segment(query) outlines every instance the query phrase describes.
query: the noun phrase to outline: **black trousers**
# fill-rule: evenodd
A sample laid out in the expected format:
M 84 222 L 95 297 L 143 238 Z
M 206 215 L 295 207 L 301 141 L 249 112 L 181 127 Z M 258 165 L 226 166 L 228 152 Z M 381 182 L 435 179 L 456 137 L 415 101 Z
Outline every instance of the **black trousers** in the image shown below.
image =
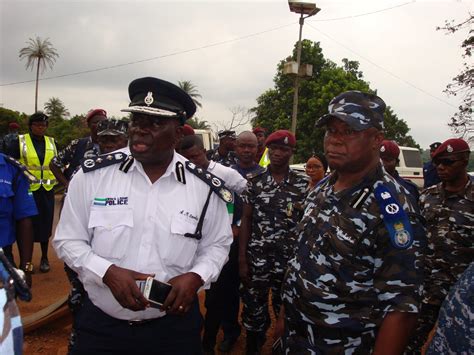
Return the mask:
M 200 335 L 202 320 L 197 299 L 189 311 L 184 316 L 169 315 L 137 325 L 131 325 L 126 321 L 114 318 L 104 313 L 86 297 L 83 304 L 75 318 L 76 334 L 76 341 L 70 353 L 71 355 L 84 354 L 130 354 L 197 355 L 202 353 L 201 348 Z
M 238 245 L 235 239 L 231 246 L 228 262 L 224 266 L 218 280 L 211 285 L 210 289 L 206 291 L 206 301 L 205 299 L 206 313 L 204 325 L 203 345 L 207 348 L 213 348 L 216 342 L 216 336 L 221 325 L 223 329 L 225 339 L 236 339 L 240 336 L 241 328 L 238 319 L 240 304 L 239 288 L 240 282 L 238 267 Z

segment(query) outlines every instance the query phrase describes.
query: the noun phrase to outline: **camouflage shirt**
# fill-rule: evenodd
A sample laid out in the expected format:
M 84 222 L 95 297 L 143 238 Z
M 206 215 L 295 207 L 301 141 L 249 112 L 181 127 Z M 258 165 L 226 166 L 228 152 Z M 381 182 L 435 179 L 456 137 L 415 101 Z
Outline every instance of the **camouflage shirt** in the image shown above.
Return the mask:
M 458 281 L 451 289 L 449 294 L 443 303 L 439 313 L 438 323 L 435 334 L 430 344 L 426 354 L 430 355 L 447 354 L 474 354 L 474 339 L 472 335 L 474 332 L 474 265 L 472 262 L 462 275 Z
M 432 304 L 440 305 L 448 293 L 450 288 L 474 259 L 474 205 L 473 180 L 472 176 L 463 191 L 451 195 L 443 189 L 441 183 L 424 190 L 420 198 L 420 205 L 421 211 L 427 222 L 427 238 L 428 244 L 425 265 L 426 273 L 424 297 L 423 302 Z
M 236 152 L 231 151 L 230 150 L 226 156 L 221 156 L 218 150 L 218 148 L 217 148 L 213 150 L 209 150 L 206 154 L 208 159 L 219 163 L 225 166 L 229 167 L 233 165 L 237 164 L 237 159 L 235 153 Z
M 281 241 L 287 241 L 282 244 L 293 245 L 296 240 L 296 225 L 301 216 L 303 202 L 306 195 L 306 190 L 308 183 L 307 177 L 290 169 L 287 176 L 281 183 L 277 183 L 273 178 L 269 169 L 263 169 L 254 175 L 247 175 L 248 180 L 247 189 L 243 192 L 242 197 L 243 203 L 252 205 L 253 210 L 252 221 L 252 232 L 251 237 L 248 243 L 249 248 L 256 247 L 262 247 L 266 248 L 272 245 L 277 244 Z
M 64 169 L 64 174 L 69 180 L 75 172 L 80 168 L 80 164 L 82 160 L 87 158 L 96 157 L 99 153 L 98 145 L 95 145 L 92 141 L 91 137 L 87 137 L 79 139 L 72 140 L 70 144 L 60 151 L 59 151 L 57 156 L 55 156 L 51 162 L 53 164 L 60 169 Z
M 370 353 L 375 342 L 375 334 L 386 314 L 393 311 L 418 313 L 422 284 L 422 270 L 421 249 L 424 242 L 424 233 L 417 205 L 413 203 L 408 191 L 378 165 L 376 170 L 367 176 L 357 186 L 337 192 L 333 190 L 336 178 L 334 174 L 310 193 L 306 201 L 304 215 L 298 227 L 299 235 L 297 254 L 290 262 L 283 288 L 283 299 L 289 332 L 286 337 L 286 350 L 290 353 L 349 353 Z M 410 221 L 414 242 L 404 249 L 393 247 L 374 192 L 381 183 L 389 190 L 407 214 Z

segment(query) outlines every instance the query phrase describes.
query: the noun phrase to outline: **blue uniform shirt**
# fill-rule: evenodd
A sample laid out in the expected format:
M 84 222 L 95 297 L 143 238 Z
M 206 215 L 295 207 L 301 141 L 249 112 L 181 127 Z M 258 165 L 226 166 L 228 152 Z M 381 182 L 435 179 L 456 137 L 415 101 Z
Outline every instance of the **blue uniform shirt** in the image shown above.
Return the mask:
M 6 161 L 4 155 L 0 153 L 0 242 L 0 247 L 2 247 L 13 244 L 16 238 L 15 231 L 15 221 L 38 214 L 33 196 L 28 192 L 29 186 L 29 182 L 22 172 L 18 168 Z
M 424 184 L 423 188 L 425 189 L 429 187 L 437 184 L 441 181 L 438 176 L 436 168 L 432 162 L 431 160 L 423 165 Z

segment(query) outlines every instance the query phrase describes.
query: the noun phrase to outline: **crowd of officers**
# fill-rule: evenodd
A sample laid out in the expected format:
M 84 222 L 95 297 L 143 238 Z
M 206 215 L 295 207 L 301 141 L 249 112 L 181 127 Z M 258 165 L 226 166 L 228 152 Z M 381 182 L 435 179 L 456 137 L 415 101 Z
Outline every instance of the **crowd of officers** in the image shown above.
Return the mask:
M 259 354 L 267 340 L 272 341 L 274 354 L 417 354 L 423 349 L 428 353 L 470 353 L 474 348 L 472 338 L 472 278 L 474 212 L 473 179 L 467 172 L 470 150 L 466 141 L 456 138 L 430 145 L 432 159 L 425 167 L 425 188 L 421 193 L 415 184 L 400 177 L 396 169 L 400 150 L 395 142 L 383 139 L 385 102 L 376 95 L 354 91 L 343 92 L 330 102 L 328 113 L 316 120 L 316 126 L 325 129 L 324 153 L 312 153 L 307 162 L 305 175 L 289 167 L 297 142 L 293 133 L 283 129 L 268 134 L 262 127 L 236 135 L 234 131 L 219 131 L 219 147 L 206 152 L 202 141 L 185 122 L 197 109 L 191 98 L 177 86 L 160 79 L 148 77 L 134 80 L 129 86 L 130 105 L 122 111 L 130 113 L 130 122 L 108 119 L 104 109 L 91 110 L 86 117 L 91 136 L 75 140 L 58 153 L 53 138 L 45 135 L 49 117 L 39 112 L 29 118 L 29 133 L 5 137 L 0 162 L 0 173 L 2 248 L 13 264 L 11 246 L 16 240 L 20 253 L 19 268 L 24 270 L 31 285 L 33 241 L 41 243 L 40 272 L 50 271 L 47 254 L 54 209 L 53 187 L 60 182 L 66 189 L 60 220 L 52 244 L 63 262 L 72 287 L 69 302 L 74 318 L 68 353 L 208 354 L 231 351 L 244 328 L 247 354 Z M 159 308 L 151 307 L 136 283 L 150 277 L 173 286 Z M 206 289 L 205 314 L 203 321 L 196 296 L 200 289 Z M 273 339 L 267 339 L 271 310 L 276 319 Z M 216 346 L 217 333 L 222 327 L 223 341 Z

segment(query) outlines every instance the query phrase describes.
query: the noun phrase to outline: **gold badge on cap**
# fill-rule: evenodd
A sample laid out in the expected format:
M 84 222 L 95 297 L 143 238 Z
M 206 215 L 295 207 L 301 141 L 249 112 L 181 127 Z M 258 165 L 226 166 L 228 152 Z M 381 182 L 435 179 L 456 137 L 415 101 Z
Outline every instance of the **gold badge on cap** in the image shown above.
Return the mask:
M 150 106 L 154 101 L 153 94 L 152 92 L 148 92 L 146 97 L 145 97 L 144 101 L 147 106 Z
M 448 145 L 446 150 L 448 150 L 446 151 L 450 153 L 453 152 L 454 149 L 453 148 L 451 145 Z

